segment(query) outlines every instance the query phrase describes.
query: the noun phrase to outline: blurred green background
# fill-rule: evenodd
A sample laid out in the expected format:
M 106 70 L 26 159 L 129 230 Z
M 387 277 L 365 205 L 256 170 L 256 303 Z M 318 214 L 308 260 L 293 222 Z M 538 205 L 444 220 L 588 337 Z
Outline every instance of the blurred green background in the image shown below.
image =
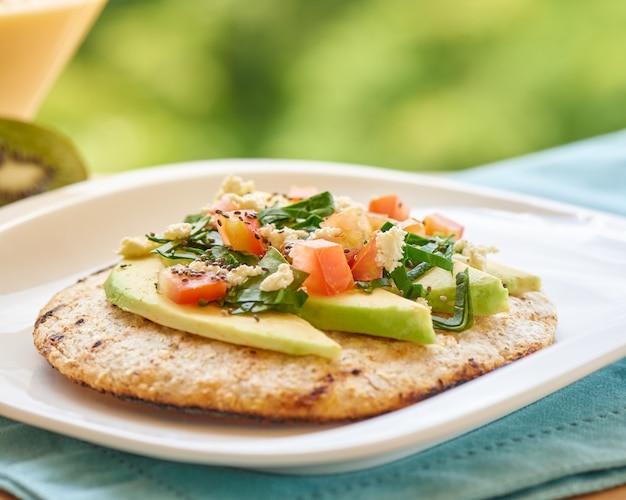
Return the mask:
M 73 138 L 95 173 L 104 173 L 180 161 L 228 157 L 298 158 L 340 161 L 416 171 L 455 170 L 482 164 L 621 129 L 626 127 L 626 1 L 620 0 L 457 0 L 453 1 L 353 0 L 266 0 L 258 2 L 227 0 L 110 0 L 81 49 L 61 77 L 40 112 L 37 121 L 55 126 Z

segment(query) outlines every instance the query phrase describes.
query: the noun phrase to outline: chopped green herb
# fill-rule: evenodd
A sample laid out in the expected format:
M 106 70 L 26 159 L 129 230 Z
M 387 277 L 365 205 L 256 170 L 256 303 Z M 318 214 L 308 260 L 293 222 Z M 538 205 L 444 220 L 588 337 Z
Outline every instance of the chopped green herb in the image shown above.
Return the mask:
M 473 314 L 473 310 L 470 292 L 470 284 L 468 268 L 456 275 L 456 291 L 453 317 L 447 318 L 443 318 L 433 315 L 432 319 L 434 327 L 443 330 L 454 332 L 460 332 L 468 329 L 472 327 L 474 322 Z
M 210 228 L 209 224 L 211 217 L 197 214 L 185 217 L 185 222 L 194 224 L 189 236 L 183 239 L 166 239 L 161 236 L 148 234 L 147 238 L 162 245 L 151 251 L 167 259 L 174 260 L 190 261 L 200 258 L 218 263 L 224 267 L 236 267 L 241 264 L 254 265 L 258 264 L 259 258 L 255 255 L 244 252 L 236 251 L 224 245 L 219 232 Z
M 242 264 L 253 266 L 257 265 L 259 262 L 259 257 L 253 254 L 241 251 L 236 251 L 229 247 L 220 244 L 210 247 L 206 252 L 206 259 L 214 262 L 223 267 L 232 268 L 236 267 Z
M 287 206 L 280 207 L 274 206 L 261 211 L 258 216 L 261 225 L 273 224 L 278 228 L 289 227 L 293 229 L 302 229 L 310 232 L 320 227 L 320 223 L 334 212 L 334 200 L 331 193 L 326 191 L 312 196 L 308 198 Z
M 300 287 L 308 274 L 291 267 L 294 275 L 294 280 L 288 287 L 274 291 L 261 291 L 260 286 L 262 281 L 271 274 L 277 271 L 280 264 L 287 262 L 279 252 L 271 246 L 259 264 L 264 270 L 262 274 L 249 277 L 240 285 L 231 289 L 224 298 L 222 306 L 228 308 L 231 314 L 250 313 L 256 313 L 271 310 L 294 313 L 303 305 L 308 296 Z
M 393 282 L 402 296 L 407 299 L 414 300 L 423 296 L 423 289 L 422 285 L 413 282 L 408 276 L 406 268 L 403 266 L 397 266 L 392 272 L 388 273 L 389 277 L 393 280 Z
M 200 213 L 196 214 L 191 214 L 186 216 L 184 220 L 184 222 L 194 224 L 202 220 L 202 219 L 206 219 L 207 217 Z
M 453 268 L 452 258 L 454 243 L 451 238 L 442 239 L 437 237 L 424 237 L 407 232 L 404 241 L 402 265 L 397 267 L 390 273 L 385 273 L 404 297 L 412 300 L 425 295 L 422 286 L 414 282 L 431 269 L 436 266 L 452 272 Z M 384 232 L 389 230 L 395 225 L 387 221 L 380 229 Z
M 417 247 L 409 245 L 405 245 L 405 262 L 418 263 L 424 262 L 432 265 L 433 266 L 439 267 L 449 271 L 453 271 L 453 261 L 436 250 L 432 250 L 429 248 L 421 247 Z
M 374 289 L 379 288 L 386 288 L 391 286 L 391 281 L 387 278 L 383 277 L 383 278 L 376 279 L 369 281 L 355 281 L 355 286 L 367 293 L 371 293 Z

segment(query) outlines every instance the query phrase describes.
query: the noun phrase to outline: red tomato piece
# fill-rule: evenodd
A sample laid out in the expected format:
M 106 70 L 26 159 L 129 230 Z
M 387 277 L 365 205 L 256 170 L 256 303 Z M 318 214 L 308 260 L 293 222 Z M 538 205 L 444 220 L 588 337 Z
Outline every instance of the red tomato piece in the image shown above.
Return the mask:
M 224 194 L 213 206 L 211 210 L 213 214 L 219 211 L 226 212 L 237 210 L 238 208 L 237 204 L 233 201 L 232 197 L 228 194 Z
M 188 267 L 180 265 L 166 268 L 159 273 L 158 280 L 158 291 L 177 304 L 198 304 L 201 302 L 211 302 L 219 299 L 227 292 L 227 283 L 214 273 L 207 272 L 203 273 L 191 272 Z
M 288 198 L 293 202 L 301 201 L 301 200 L 310 198 L 312 196 L 318 193 L 318 189 L 312 186 L 306 186 L 292 185 L 287 195 Z
M 334 295 L 348 290 L 354 287 L 354 282 L 350 268 L 345 258 L 343 249 L 340 244 L 321 239 L 297 241 L 290 253 L 293 267 L 310 274 L 303 284 L 308 293 L 320 295 Z
M 235 250 L 246 252 L 260 256 L 264 255 L 266 251 L 266 243 L 259 233 L 260 226 L 256 212 L 247 210 L 236 210 L 227 212 L 217 211 L 215 215 L 217 227 L 217 229 L 225 245 L 229 246 Z
M 383 273 L 383 268 L 376 263 L 377 250 L 375 234 L 354 258 L 351 268 L 353 279 L 356 281 L 371 281 L 382 277 Z
M 464 226 L 438 213 L 433 213 L 428 215 L 424 219 L 424 223 L 426 235 L 431 235 L 444 237 L 453 236 L 452 240 L 457 240 L 462 237 L 464 230 Z
M 410 214 L 410 209 L 396 194 L 389 194 L 373 198 L 370 201 L 368 209 L 371 212 L 385 215 L 393 219 L 400 221 L 407 219 Z

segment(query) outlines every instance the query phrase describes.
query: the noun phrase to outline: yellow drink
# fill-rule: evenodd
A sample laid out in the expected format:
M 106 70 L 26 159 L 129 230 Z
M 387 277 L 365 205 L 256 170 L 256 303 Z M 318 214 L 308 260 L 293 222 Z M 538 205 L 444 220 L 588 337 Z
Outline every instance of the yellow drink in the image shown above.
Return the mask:
M 0 116 L 10 117 L 25 120 L 31 120 L 60 72 L 72 56 L 100 12 L 106 0 L 0 0 Z

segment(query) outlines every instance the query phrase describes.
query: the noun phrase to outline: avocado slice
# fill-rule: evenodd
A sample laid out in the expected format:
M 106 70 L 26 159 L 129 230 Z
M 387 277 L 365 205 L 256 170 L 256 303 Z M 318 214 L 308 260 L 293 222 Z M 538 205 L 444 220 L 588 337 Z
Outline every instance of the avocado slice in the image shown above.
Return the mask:
M 469 269 L 470 291 L 474 315 L 483 316 L 509 311 L 508 292 L 500 279 L 490 274 L 471 267 L 464 263 L 455 260 L 452 273 L 436 266 L 415 282 L 422 285 L 428 292 L 426 299 L 434 312 L 452 313 L 455 299 L 456 285 L 455 276 L 467 268 Z
M 304 355 L 311 354 L 331 359 L 337 359 L 341 353 L 340 345 L 303 319 L 295 315 L 271 312 L 259 314 L 258 322 L 252 315 L 224 315 L 222 309 L 215 305 L 210 304 L 204 307 L 179 305 L 160 295 L 156 289 L 157 275 L 164 266 L 160 258 L 155 255 L 143 258 L 122 260 L 114 267 L 104 285 L 105 292 L 109 301 L 124 310 L 141 316 L 162 325 L 218 340 L 236 344 L 272 350 L 294 355 Z
M 516 268 L 488 260 L 485 266 L 485 271 L 501 280 L 503 284 L 508 290 L 509 294 L 514 296 L 523 294 L 527 292 L 536 291 L 540 291 L 542 287 L 541 277 Z
M 333 330 L 369 334 L 373 335 L 426 344 L 436 342 L 430 311 L 429 307 L 419 302 L 405 299 L 391 292 L 381 289 L 376 289 L 369 293 L 354 289 L 331 297 L 310 295 L 300 310 L 300 316 L 316 327 L 325 330 Z
M 541 291 L 542 287 L 542 281 L 540 277 L 531 273 L 513 267 L 489 260 L 484 263 L 484 271 L 501 280 L 503 285 L 507 289 L 510 296 L 518 296 L 528 292 Z M 460 255 L 454 255 L 459 262 L 467 263 L 469 259 Z

